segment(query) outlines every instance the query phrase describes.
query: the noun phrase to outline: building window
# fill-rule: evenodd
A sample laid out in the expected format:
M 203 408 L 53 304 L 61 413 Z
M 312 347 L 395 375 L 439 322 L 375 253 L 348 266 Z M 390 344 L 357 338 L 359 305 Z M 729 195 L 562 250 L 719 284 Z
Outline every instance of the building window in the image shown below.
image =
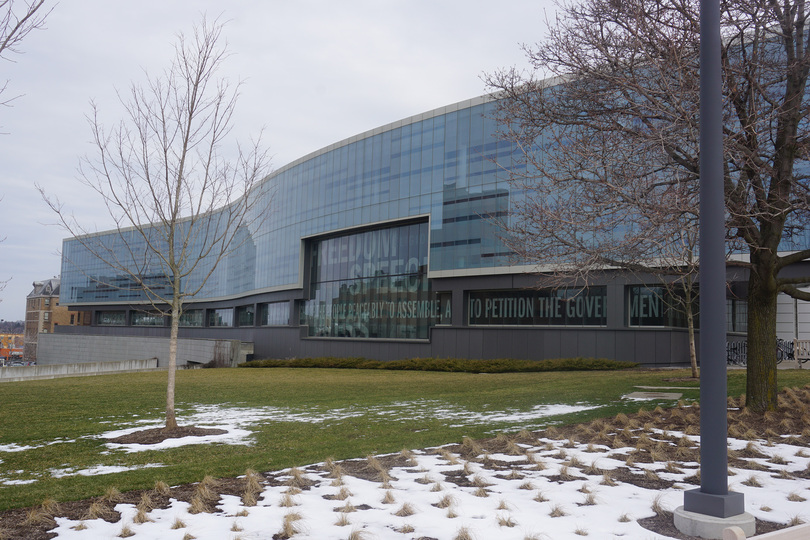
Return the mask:
M 45 322 L 48 322 L 50 319 L 50 312 L 44 312 L 43 314 L 43 318 Z
M 204 324 L 204 310 L 199 309 L 184 310 L 181 314 L 179 322 L 179 326 L 186 327 L 202 327 Z
M 240 306 L 236 308 L 236 319 L 238 327 L 249 327 L 254 326 L 254 320 L 255 308 L 252 304 L 247 306 Z
M 627 287 L 627 300 L 626 307 L 628 326 L 633 327 L 672 327 L 683 328 L 687 327 L 686 302 L 686 295 L 683 289 L 671 288 L 660 286 L 634 285 Z M 698 299 L 694 291 L 692 299 L 693 311 L 696 313 L 694 323 L 696 327 L 700 324 L 697 313 Z
M 96 313 L 96 323 L 100 326 L 126 326 L 126 311 L 100 311 Z
M 258 320 L 260 326 L 285 326 L 289 325 L 289 317 L 290 305 L 288 301 L 282 301 L 284 302 L 265 303 L 259 305 L 259 315 Z
M 70 316 L 70 325 L 74 325 L 75 323 L 75 316 L 76 315 L 72 314 Z
M 45 298 L 44 301 L 45 308 L 46 307 L 50 306 L 50 298 Z
M 587 288 L 562 288 L 533 291 L 529 290 L 470 291 L 468 298 L 468 321 L 470 325 L 569 326 L 606 326 L 606 287 L 589 287 Z
M 234 310 L 231 308 L 222 308 L 220 309 L 212 309 L 208 311 L 208 327 L 233 327 L 233 320 Z
M 747 301 L 745 300 L 733 298 L 727 298 L 727 331 L 732 332 L 738 332 L 743 333 L 747 332 L 747 323 L 748 313 Z
M 320 239 L 310 243 L 310 269 L 309 298 L 301 303 L 300 323 L 308 327 L 308 336 L 352 338 L 428 339 L 430 327 L 440 323 L 445 312 L 436 293 L 431 291 L 427 273 L 429 227 L 427 221 L 386 228 L 367 230 L 346 235 Z
M 142 312 L 138 311 L 131 314 L 131 324 L 134 326 L 164 326 L 165 320 L 163 314 L 155 312 Z

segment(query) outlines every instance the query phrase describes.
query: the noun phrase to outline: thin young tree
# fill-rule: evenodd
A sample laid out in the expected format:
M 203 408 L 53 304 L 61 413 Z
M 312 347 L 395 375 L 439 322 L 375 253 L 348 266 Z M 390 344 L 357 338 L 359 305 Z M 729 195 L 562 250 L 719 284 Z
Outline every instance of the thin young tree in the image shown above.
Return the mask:
M 232 129 L 232 118 L 240 86 L 217 76 L 228 55 L 222 36 L 223 24 L 204 20 L 188 36 L 179 34 L 172 65 L 159 77 L 148 77 L 145 84 L 133 84 L 127 94 L 118 94 L 126 112 L 124 119 L 110 128 L 106 128 L 95 105 L 89 118 L 96 154 L 81 161 L 80 179 L 101 197 L 117 228 L 110 234 L 89 234 L 61 204 L 40 190 L 64 227 L 77 239 L 82 249 L 96 257 L 115 279 L 104 278 L 103 271 L 90 278 L 111 287 L 128 288 L 144 296 L 159 314 L 170 317 L 170 330 L 165 430 L 177 429 L 174 399 L 179 325 L 185 301 L 202 291 L 223 259 L 250 239 L 267 209 L 265 187 L 260 181 L 268 174 L 268 156 L 257 139 L 248 149 L 238 146 L 229 154 L 224 146 Z
M 695 0 L 584 0 L 560 3 L 546 40 L 525 50 L 533 68 L 528 74 L 508 69 L 490 76 L 490 85 L 505 97 L 500 115 L 505 132 L 520 144 L 525 171 L 513 166 L 519 184 L 531 194 L 538 216 L 518 210 L 518 216 L 535 220 L 525 224 L 508 223 L 520 238 L 537 238 L 527 254 L 551 264 L 575 244 L 562 242 L 555 228 L 563 228 L 594 256 L 584 263 L 599 266 L 626 262 L 625 249 L 639 247 L 635 242 L 668 246 L 677 240 L 678 223 L 691 224 L 697 217 L 699 56 L 699 3 Z M 807 82 L 810 69 L 810 37 L 805 0 L 727 0 L 721 1 L 723 36 L 725 199 L 729 250 L 746 253 L 748 274 L 748 353 L 746 407 L 759 412 L 777 408 L 776 335 L 776 306 L 778 293 L 809 301 L 810 295 L 797 287 L 810 281 L 810 275 L 785 276 L 781 270 L 810 256 L 805 236 L 810 207 L 808 176 L 810 149 Z M 576 207 L 557 209 L 565 200 Z M 636 234 L 647 228 L 649 236 Z M 654 249 L 646 254 L 654 260 Z

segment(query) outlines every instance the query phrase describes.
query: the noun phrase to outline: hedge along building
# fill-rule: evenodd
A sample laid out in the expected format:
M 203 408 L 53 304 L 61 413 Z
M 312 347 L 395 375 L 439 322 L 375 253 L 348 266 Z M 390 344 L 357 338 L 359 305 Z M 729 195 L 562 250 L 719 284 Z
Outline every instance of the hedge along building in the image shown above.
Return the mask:
M 417 357 L 516 358 L 538 359 L 579 356 L 602 357 L 654 365 L 689 363 L 685 316 L 675 308 L 658 281 L 608 269 L 588 283 L 553 286 L 533 265 L 517 263 L 499 238 L 498 220 L 510 219 L 510 209 L 522 194 L 507 183 L 509 169 L 524 166 L 513 143 L 498 139 L 494 100 L 481 97 L 408 118 L 347 139 L 297 160 L 269 176 L 258 196 L 273 197 L 269 212 L 244 231 L 241 246 L 221 262 L 201 293 L 185 303 L 180 337 L 236 340 L 252 343 L 255 357 L 359 356 L 382 359 Z M 93 314 L 91 327 L 59 328 L 52 340 L 72 334 L 161 338 L 169 335 L 167 320 L 152 309 L 143 293 L 127 287 L 129 281 L 94 256 L 76 239 L 65 239 L 63 247 L 61 303 Z M 734 339 L 744 339 L 747 313 L 744 270 L 728 267 L 728 329 Z M 780 338 L 810 337 L 810 310 L 787 298 L 781 303 Z M 113 246 L 117 232 L 96 234 L 97 241 Z

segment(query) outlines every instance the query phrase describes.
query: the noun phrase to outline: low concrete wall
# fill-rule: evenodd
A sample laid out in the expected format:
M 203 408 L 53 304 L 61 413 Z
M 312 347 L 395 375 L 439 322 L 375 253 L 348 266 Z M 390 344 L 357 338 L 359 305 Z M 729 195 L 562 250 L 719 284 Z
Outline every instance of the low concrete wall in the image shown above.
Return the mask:
M 73 364 L 103 362 L 117 362 L 135 359 L 153 358 L 157 359 L 157 367 L 168 368 L 169 346 L 169 338 L 163 337 L 92 335 L 84 335 L 54 333 L 38 335 L 37 365 Z M 177 366 L 202 365 L 213 361 L 219 366 L 228 367 L 244 361 L 244 356 L 252 352 L 252 344 L 244 343 L 239 340 L 213 339 L 178 339 Z
M 95 375 L 106 373 L 132 372 L 153 370 L 157 368 L 158 363 L 156 358 L 149 359 L 105 362 L 90 362 L 70 364 L 40 365 L 32 366 L 0 367 L 0 382 L 8 382 L 28 380 Z

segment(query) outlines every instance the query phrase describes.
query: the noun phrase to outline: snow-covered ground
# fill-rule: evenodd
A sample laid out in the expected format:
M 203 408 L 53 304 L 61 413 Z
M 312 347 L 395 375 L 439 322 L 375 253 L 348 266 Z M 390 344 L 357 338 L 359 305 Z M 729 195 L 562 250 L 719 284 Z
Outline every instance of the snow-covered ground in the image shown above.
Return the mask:
M 497 451 L 467 451 L 461 446 L 416 450 L 399 455 L 335 464 L 329 463 L 264 474 L 277 485 L 265 485 L 255 499 L 226 495 L 219 498 L 214 512 L 198 512 L 187 502 L 173 500 L 169 508 L 146 511 L 131 504 L 117 504 L 122 519 L 113 524 L 100 519 L 71 520 L 57 517 L 56 538 L 81 540 L 126 537 L 134 539 L 221 540 L 286 538 L 319 540 L 340 539 L 392 540 L 429 539 L 449 540 L 604 539 L 667 539 L 642 527 L 637 521 L 663 510 L 673 510 L 683 503 L 683 490 L 695 488 L 687 479 L 698 471 L 698 463 L 689 460 L 643 462 L 632 457 L 637 447 L 613 447 L 596 444 L 578 444 L 569 440 L 546 437 L 523 442 L 518 438 Z M 746 459 L 750 466 L 730 469 L 730 489 L 744 493 L 747 512 L 762 520 L 783 523 L 810 518 L 810 480 L 801 478 L 810 470 L 810 449 L 779 442 L 729 440 L 730 448 Z M 216 441 L 241 445 L 249 436 L 245 418 L 258 412 L 246 409 L 243 416 L 232 412 L 210 426 L 229 430 Z M 652 446 L 686 446 L 699 438 L 676 432 L 645 430 Z M 165 446 L 200 443 L 192 438 L 169 440 Z M 120 435 L 135 428 L 108 432 L 108 438 Z M 115 445 L 128 451 L 138 451 L 142 447 Z M 375 469 L 377 462 L 393 464 Z M 76 474 L 89 474 L 93 471 L 72 471 Z M 213 411 L 205 411 L 209 422 Z

